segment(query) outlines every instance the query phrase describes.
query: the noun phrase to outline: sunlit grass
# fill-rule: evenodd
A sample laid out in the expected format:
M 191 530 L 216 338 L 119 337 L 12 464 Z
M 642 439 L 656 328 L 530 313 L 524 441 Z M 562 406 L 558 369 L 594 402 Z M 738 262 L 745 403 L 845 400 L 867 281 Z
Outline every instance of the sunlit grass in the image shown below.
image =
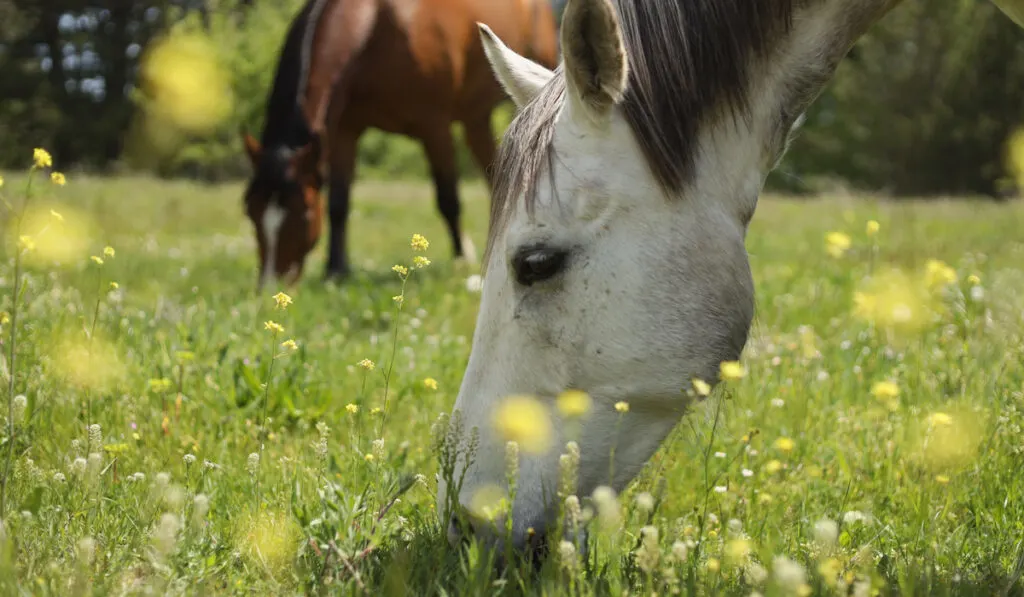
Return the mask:
M 496 579 L 486 554 L 474 547 L 461 554 L 449 550 L 435 509 L 438 415 L 450 411 L 468 357 L 479 297 L 473 266 L 456 265 L 428 184 L 366 183 L 355 186 L 349 239 L 356 276 L 341 287 L 322 284 L 324 245 L 316 247 L 304 281 L 285 296 L 255 296 L 256 256 L 238 185 L 212 186 L 140 178 L 96 179 L 72 174 L 61 187 L 40 173 L 27 227 L 66 226 L 52 250 L 39 239 L 21 264 L 13 395 L 7 395 L 15 273 L 12 260 L 19 238 L 5 232 L 0 278 L 3 401 L 0 457 L 13 456 L 0 541 L 0 587 L 32 594 L 242 593 L 417 594 L 613 594 L 870 595 L 879 590 L 908 594 L 998 594 L 1016 580 L 1024 550 L 1024 357 L 1024 207 L 948 201 L 885 203 L 836 197 L 813 201 L 763 198 L 747 240 L 757 288 L 758 318 L 743 360 L 722 365 L 724 387 L 693 410 L 624 495 L 564 496 L 570 524 L 591 529 L 587 554 L 569 542 L 555 544 L 549 562 L 534 578 L 523 565 Z M 512 403 L 494 430 L 517 442 L 508 460 L 549 440 L 547 430 L 528 425 L 537 407 L 577 418 L 593 406 L 585 395 L 568 393 L 552 404 Z M 479 248 L 485 240 L 487 201 L 479 185 L 464 185 L 465 226 Z M 471 507 L 488 518 L 504 509 L 505 494 L 483 490 Z M 0 194 L 19 204 L 25 176 L 6 172 Z M 704 395 L 705 381 L 694 380 L 692 394 Z

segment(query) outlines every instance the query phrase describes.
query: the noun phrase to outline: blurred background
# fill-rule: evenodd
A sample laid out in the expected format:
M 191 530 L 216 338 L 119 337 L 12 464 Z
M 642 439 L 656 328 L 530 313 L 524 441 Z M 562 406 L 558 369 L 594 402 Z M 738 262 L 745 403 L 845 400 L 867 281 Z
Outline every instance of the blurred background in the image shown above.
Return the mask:
M 182 177 L 215 182 L 247 176 L 249 164 L 241 147 L 238 131 L 241 126 L 258 135 L 265 102 L 285 31 L 302 4 L 301 0 L 106 0 L 0 0 L 0 169 L 24 167 L 26 147 L 48 147 L 63 170 L 99 173 L 150 172 L 162 177 Z M 808 113 L 806 123 L 779 169 L 769 178 L 769 190 L 808 194 L 844 190 L 887 194 L 895 197 L 951 195 L 1004 199 L 1017 196 L 1018 186 L 1009 164 L 1013 134 L 1024 119 L 1024 33 L 991 3 L 977 0 L 907 0 L 860 41 L 839 68 L 834 80 Z M 190 51 L 214 53 L 229 102 L 197 106 L 224 114 L 200 132 L 176 130 L 172 138 L 140 143 L 140 114 L 147 102 L 140 67 L 151 46 L 169 32 L 188 34 L 207 45 Z M 372 131 L 362 139 L 358 177 L 425 177 L 428 169 L 419 146 L 412 140 Z M 191 64 L 183 55 L 180 77 L 217 76 L 200 72 L 201 62 Z M 459 154 L 465 176 L 480 176 L 463 144 Z M 512 115 L 508 104 L 496 118 L 496 134 Z M 551 0 L 559 15 L 565 0 Z

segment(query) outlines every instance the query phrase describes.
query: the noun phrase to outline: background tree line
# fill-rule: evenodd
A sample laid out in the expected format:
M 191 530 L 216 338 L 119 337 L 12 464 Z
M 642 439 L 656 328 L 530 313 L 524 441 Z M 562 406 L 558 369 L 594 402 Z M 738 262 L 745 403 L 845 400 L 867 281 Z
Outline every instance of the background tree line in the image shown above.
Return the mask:
M 249 168 L 237 134 L 241 126 L 258 133 L 282 38 L 302 0 L 0 0 L 0 168 L 23 166 L 25 147 L 45 145 L 65 167 L 114 172 L 142 166 L 163 176 L 185 176 L 217 181 L 246 175 Z M 1012 192 L 1004 161 L 1007 140 L 1024 118 L 1024 33 L 989 2 L 974 0 L 906 0 L 863 38 L 839 67 L 836 78 L 807 114 L 807 119 L 779 170 L 769 180 L 770 187 L 792 191 L 814 191 L 836 184 L 897 195 L 959 194 L 1004 195 Z M 127 143 L 140 100 L 137 87 L 140 59 L 149 43 L 171 29 L 205 32 L 216 46 L 217 57 L 229 75 L 235 103 L 230 118 L 210 134 L 184 141 L 158 160 L 140 161 Z M 404 138 L 372 131 L 361 142 L 359 176 L 424 176 L 427 168 L 418 144 Z M 461 155 L 464 173 L 479 175 L 463 145 Z M 510 105 L 495 118 L 497 133 L 511 117 Z M 565 0 L 551 0 L 560 12 Z

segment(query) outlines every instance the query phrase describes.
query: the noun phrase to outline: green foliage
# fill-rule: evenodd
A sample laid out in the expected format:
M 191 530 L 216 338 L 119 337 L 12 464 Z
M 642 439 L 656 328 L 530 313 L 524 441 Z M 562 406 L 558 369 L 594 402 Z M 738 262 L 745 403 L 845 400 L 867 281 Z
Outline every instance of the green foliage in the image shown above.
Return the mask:
M 1020 90 L 1024 88 L 1024 38 L 1019 27 L 989 2 L 969 0 L 907 0 L 872 28 L 838 67 L 835 78 L 807 114 L 807 120 L 771 183 L 776 188 L 819 190 L 836 183 L 901 195 L 944 194 L 998 194 L 1011 192 L 1003 160 L 1006 140 L 1024 121 L 1024 107 Z
M 748 373 L 693 410 L 620 499 L 622 519 L 611 535 L 593 534 L 592 559 L 571 571 L 555 556 L 535 577 L 524 564 L 498 579 L 479 545 L 457 552 L 449 549 L 435 509 L 435 472 L 451 471 L 452 452 L 437 414 L 450 411 L 466 364 L 480 297 L 465 284 L 475 268 L 450 262 L 443 221 L 434 213 L 429 185 L 363 182 L 349 222 L 355 277 L 340 287 L 319 280 L 325 249 L 319 245 L 288 309 L 277 309 L 271 297 L 253 295 L 257 265 L 251 226 L 238 208 L 239 184 L 209 186 L 143 178 L 71 179 L 59 189 L 38 173 L 31 203 L 44 217 L 6 235 L 0 277 L 1 346 L 0 464 L 12 457 L 0 534 L 0 586 L 5 594 L 268 594 L 475 595 L 479 594 L 636 595 L 805 594 L 781 581 L 804 578 L 812 595 L 861 594 L 867 581 L 882 594 L 972 595 L 1019 594 L 1024 526 L 1024 448 L 1023 277 L 1019 267 L 1024 207 L 949 202 L 797 201 L 769 195 L 753 220 L 747 242 L 757 289 L 758 319 L 743 361 Z M 941 316 L 909 337 L 895 338 L 851 315 L 854 294 L 867 274 L 888 265 L 921 272 L 932 258 L 949 262 L 957 277 L 943 291 Z M 937 464 L 921 457 L 926 423 L 975 422 L 970 442 L 935 442 L 965 456 Z M 55 221 L 50 209 L 62 214 L 65 225 L 91 231 L 77 250 L 55 264 L 36 225 Z M 465 229 L 479 245 L 486 234 L 487 197 L 480 183 L 466 185 Z M 415 232 L 429 237 L 431 265 L 400 281 L 390 265 L 411 263 L 410 238 Z M 0 194 L 20 211 L 25 178 L 8 175 Z M 14 272 L 15 242 L 23 234 L 38 241 Z M 845 251 L 825 251 L 830 230 L 848 235 Z M 896 399 L 873 395 L 874 383 L 889 380 L 899 389 Z M 747 548 L 758 567 L 735 568 L 731 559 Z M 658 529 L 658 541 L 639 542 L 645 524 Z M 881 222 L 876 236 L 863 233 L 868 218 Z M 63 340 L 85 347 L 76 354 L 61 350 Z M 405 296 L 400 312 L 391 297 Z

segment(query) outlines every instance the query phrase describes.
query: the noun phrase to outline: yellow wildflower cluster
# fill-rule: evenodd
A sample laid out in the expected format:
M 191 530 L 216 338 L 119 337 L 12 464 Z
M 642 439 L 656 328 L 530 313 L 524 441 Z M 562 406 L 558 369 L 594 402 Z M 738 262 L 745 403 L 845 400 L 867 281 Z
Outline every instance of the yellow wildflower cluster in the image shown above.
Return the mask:
M 733 381 L 743 378 L 746 374 L 745 368 L 737 361 L 725 361 L 720 364 L 720 374 L 722 380 Z
M 836 231 L 826 234 L 826 252 L 834 258 L 838 258 L 844 255 L 850 248 L 852 243 L 850 238 L 847 234 Z
M 264 323 L 264 329 L 271 332 L 275 333 L 280 333 L 284 332 L 284 327 L 277 323 L 271 320 L 269 320 Z
M 421 252 L 426 250 L 429 246 L 428 240 L 423 236 L 417 233 L 418 234 L 413 234 L 411 241 L 411 246 L 413 250 Z
M 35 148 L 33 152 L 33 162 L 35 168 L 46 168 L 52 166 L 52 156 L 47 150 L 40 148 Z
M 275 302 L 275 308 L 277 309 L 284 310 L 293 303 L 293 299 L 289 295 L 282 292 L 278 292 L 278 293 L 272 296 Z
M 589 394 L 583 391 L 570 389 L 563 392 L 556 398 L 556 404 L 562 415 L 568 418 L 576 418 L 582 416 L 588 412 L 592 402 Z

